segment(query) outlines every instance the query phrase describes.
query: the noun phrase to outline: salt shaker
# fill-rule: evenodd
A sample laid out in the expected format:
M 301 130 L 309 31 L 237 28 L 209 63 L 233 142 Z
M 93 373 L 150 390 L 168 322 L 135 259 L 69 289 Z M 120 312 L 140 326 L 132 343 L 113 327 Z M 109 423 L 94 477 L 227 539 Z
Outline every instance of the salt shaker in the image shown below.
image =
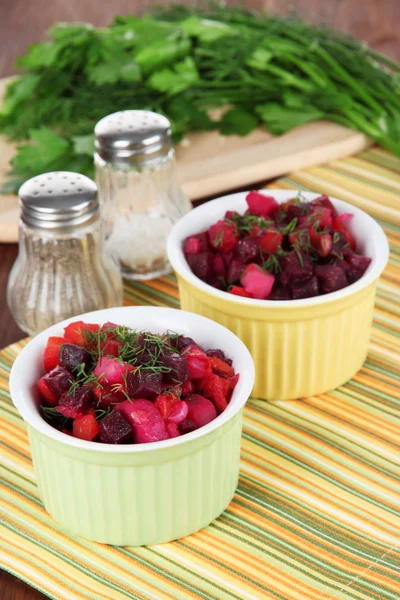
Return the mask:
M 109 115 L 98 122 L 95 128 L 96 146 L 95 160 L 96 176 L 105 228 L 107 246 L 119 262 L 123 276 L 130 279 L 144 280 L 160 276 L 171 271 L 166 252 L 166 239 L 173 225 L 191 208 L 191 204 L 179 187 L 176 177 L 174 153 L 171 142 L 170 124 L 167 118 L 154 112 L 139 110 L 128 110 Z
M 24 183 L 19 191 L 20 203 L 19 254 L 10 274 L 7 290 L 7 299 L 10 310 L 20 328 L 30 334 L 35 334 L 53 324 L 66 318 L 93 310 L 122 305 L 122 281 L 118 266 L 105 250 L 96 184 L 85 176 L 68 172 L 54 172 L 38 176 Z

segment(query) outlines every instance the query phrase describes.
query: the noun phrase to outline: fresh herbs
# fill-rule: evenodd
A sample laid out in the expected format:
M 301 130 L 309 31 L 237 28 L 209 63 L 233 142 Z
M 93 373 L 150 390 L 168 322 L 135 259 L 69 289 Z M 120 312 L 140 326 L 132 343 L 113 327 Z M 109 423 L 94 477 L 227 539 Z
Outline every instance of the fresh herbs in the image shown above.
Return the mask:
M 262 217 L 257 216 L 253 215 L 242 215 L 234 213 L 230 218 L 224 218 L 225 222 L 229 225 L 234 225 L 239 232 L 245 235 L 251 235 L 253 232 L 255 227 L 262 229 L 267 228 L 273 224 L 273 220 L 267 220 Z
M 281 263 L 280 265 L 279 259 L 279 255 L 277 254 L 270 254 L 266 260 L 265 261 L 263 257 L 261 254 L 262 261 L 261 265 L 263 269 L 275 275 L 279 274 L 282 270 Z
M 298 220 L 296 217 L 290 221 L 288 225 L 280 230 L 283 235 L 286 235 L 291 233 L 296 229 Z
M 153 15 L 117 17 L 108 28 L 97 28 L 84 24 L 57 24 L 50 29 L 48 41 L 33 45 L 17 63 L 23 73 L 9 85 L 0 117 L 0 130 L 12 139 L 30 140 L 32 144 L 20 146 L 12 162 L 11 178 L 3 188 L 8 191 L 16 190 L 23 181 L 39 173 L 52 170 L 73 170 L 92 176 L 93 129 L 97 120 L 112 112 L 138 107 L 163 113 L 171 120 L 174 137 L 178 141 L 185 133 L 195 130 L 219 129 L 225 135 L 248 135 L 258 124 L 264 124 L 271 133 L 280 134 L 315 119 L 324 118 L 363 132 L 400 157 L 400 90 L 399 65 L 347 36 L 328 28 L 308 25 L 297 19 L 252 13 L 244 8 L 212 5 L 208 8 L 178 5 L 154 10 Z M 209 108 L 228 107 L 219 119 L 209 117 Z

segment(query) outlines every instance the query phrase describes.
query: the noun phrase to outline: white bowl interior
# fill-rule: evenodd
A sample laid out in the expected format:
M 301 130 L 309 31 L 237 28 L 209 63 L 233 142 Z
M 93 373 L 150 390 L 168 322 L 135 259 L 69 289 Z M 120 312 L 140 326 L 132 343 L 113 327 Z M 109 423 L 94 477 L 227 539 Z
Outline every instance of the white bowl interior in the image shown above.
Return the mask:
M 250 354 L 246 347 L 234 334 L 224 327 L 204 317 L 175 309 L 150 307 L 119 307 L 92 312 L 66 320 L 47 329 L 31 340 L 18 356 L 12 368 L 10 378 L 10 391 L 13 402 L 26 422 L 45 435 L 71 445 L 97 451 L 118 452 L 122 453 L 152 451 L 180 444 L 206 434 L 226 422 L 240 410 L 250 395 L 254 382 L 254 364 Z M 43 363 L 43 353 L 49 336 L 62 336 L 64 328 L 67 324 L 79 320 L 89 323 L 103 324 L 109 321 L 138 330 L 148 330 L 154 333 L 162 333 L 168 330 L 189 336 L 205 348 L 219 348 L 225 351 L 227 356 L 232 359 L 235 371 L 241 375 L 227 409 L 213 421 L 207 425 L 193 432 L 177 438 L 151 444 L 125 445 L 114 445 L 89 442 L 68 436 L 50 426 L 41 416 L 39 410 L 39 398 L 35 383 L 44 374 Z
M 167 246 L 169 259 L 175 271 L 195 286 L 210 294 L 234 303 L 273 307 L 294 307 L 324 303 L 350 294 L 371 282 L 379 276 L 387 263 L 389 252 L 388 242 L 385 234 L 380 226 L 375 220 L 362 210 L 345 202 L 329 196 L 339 214 L 351 212 L 354 216 L 345 223 L 357 243 L 357 251 L 362 254 L 371 258 L 372 262 L 361 279 L 341 290 L 326 295 L 298 300 L 284 301 L 273 301 L 249 299 L 228 294 L 209 285 L 193 274 L 184 256 L 182 249 L 182 243 L 187 236 L 202 232 L 218 220 L 223 218 L 227 210 L 235 210 L 242 214 L 247 210 L 246 198 L 247 192 L 242 192 L 222 197 L 204 204 L 187 213 L 174 227 L 169 236 Z M 298 195 L 298 190 L 269 190 L 261 190 L 266 195 L 273 196 L 277 202 L 282 203 Z M 302 199 L 310 201 L 322 195 L 311 192 L 301 192 Z

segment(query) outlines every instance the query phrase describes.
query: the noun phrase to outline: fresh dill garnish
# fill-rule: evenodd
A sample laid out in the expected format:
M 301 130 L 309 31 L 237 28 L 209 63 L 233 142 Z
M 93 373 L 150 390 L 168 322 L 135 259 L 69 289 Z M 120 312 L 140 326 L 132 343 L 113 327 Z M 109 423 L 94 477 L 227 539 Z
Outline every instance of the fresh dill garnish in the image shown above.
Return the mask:
M 275 275 L 281 272 L 282 268 L 277 255 L 275 254 L 270 254 L 266 260 L 263 256 L 261 252 L 262 265 L 261 265 L 263 269 Z
M 333 235 L 333 243 L 338 243 L 340 239 L 340 235 L 338 231 L 335 231 Z
M 48 407 L 41 404 L 40 409 L 42 412 L 44 419 L 51 424 L 52 424 L 58 429 L 64 429 L 68 424 L 71 420 L 63 415 L 57 411 L 57 407 Z
M 93 372 L 87 373 L 86 370 L 86 364 L 82 363 L 77 366 L 76 379 L 71 384 L 68 391 L 68 395 L 73 395 L 78 389 L 84 385 L 95 386 L 103 387 L 98 378 Z
M 233 214 L 231 219 L 225 218 L 225 222 L 230 225 L 234 225 L 240 233 L 245 234 L 251 234 L 253 230 L 254 226 L 256 226 L 262 229 L 267 228 L 274 224 L 272 220 L 267 220 L 262 217 L 254 215 L 247 215 Z
M 296 253 L 297 256 L 301 267 L 304 267 L 304 262 L 303 257 L 300 250 L 299 246 L 296 243 L 293 248 Z
M 315 220 L 313 224 L 313 226 L 312 226 L 314 231 L 317 232 L 320 227 L 320 222 L 319 220 Z
M 213 241 L 213 246 L 216 248 L 222 247 L 223 245 L 224 235 L 224 231 L 222 230 L 220 230 L 214 238 Z
M 95 409 L 95 415 L 96 421 L 100 422 L 102 420 L 106 417 L 111 413 L 112 409 L 111 407 L 107 407 L 107 409 L 101 409 L 99 408 Z
M 296 229 L 298 220 L 296 217 L 289 222 L 290 223 L 280 230 L 283 235 L 286 235 L 291 233 Z

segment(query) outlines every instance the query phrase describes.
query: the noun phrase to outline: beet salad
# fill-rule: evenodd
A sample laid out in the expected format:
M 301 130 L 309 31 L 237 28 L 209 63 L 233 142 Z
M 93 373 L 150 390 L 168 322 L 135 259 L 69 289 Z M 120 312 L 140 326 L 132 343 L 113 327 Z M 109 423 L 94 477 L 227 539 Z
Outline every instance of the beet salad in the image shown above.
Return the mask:
M 327 294 L 342 289 L 361 278 L 369 266 L 371 259 L 358 253 L 355 241 L 346 226 L 354 216 L 349 213 L 338 214 L 328 196 L 321 196 L 310 202 L 303 201 L 300 195 L 280 205 L 273 197 L 252 190 L 246 197 L 248 208 L 243 215 L 233 211 L 227 211 L 223 219 L 218 221 L 203 232 L 189 236 L 184 240 L 183 249 L 188 265 L 196 276 L 213 287 L 231 294 L 248 298 L 274 300 L 302 299 Z
M 227 407 L 239 377 L 232 367 L 232 362 L 220 349 L 204 350 L 191 338 L 170 332 L 158 335 L 145 331 L 137 331 L 110 323 L 100 326 L 79 321 L 66 326 L 63 337 L 49 337 L 43 358 L 45 373 L 36 383 L 42 403 L 40 407 L 41 413 L 47 422 L 64 433 L 84 440 L 114 444 L 148 443 L 169 439 L 194 431 L 212 421 Z

